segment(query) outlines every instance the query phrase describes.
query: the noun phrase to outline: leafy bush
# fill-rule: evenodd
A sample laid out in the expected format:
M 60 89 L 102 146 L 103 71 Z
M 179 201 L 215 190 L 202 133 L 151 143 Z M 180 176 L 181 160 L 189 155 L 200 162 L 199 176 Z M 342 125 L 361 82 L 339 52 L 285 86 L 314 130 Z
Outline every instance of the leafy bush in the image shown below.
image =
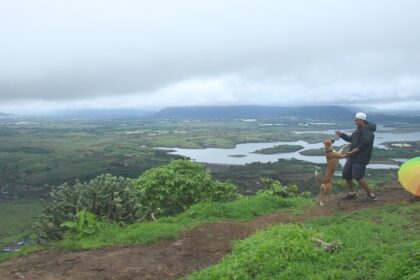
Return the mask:
M 187 160 L 173 160 L 170 164 L 160 167 L 151 169 L 147 171 L 134 182 L 135 189 L 136 189 L 143 214 L 147 217 L 155 218 L 157 216 L 161 216 L 172 215 L 183 211 L 192 205 L 201 201 L 212 200 L 225 201 L 233 199 L 237 196 L 237 187 L 230 183 L 224 183 L 213 180 L 210 173 L 204 169 L 204 165 Z
M 56 188 L 50 193 L 51 203 L 45 206 L 39 220 L 34 227 L 39 240 L 62 239 L 65 230 L 76 224 L 71 224 L 72 221 L 77 221 L 82 210 L 92 212 L 99 220 L 131 223 L 140 219 L 139 218 L 169 215 L 181 212 L 197 202 L 209 200 L 218 201 L 227 201 L 236 198 L 237 194 L 236 186 L 230 183 L 226 183 L 213 180 L 209 172 L 204 169 L 203 165 L 185 160 L 173 161 L 168 165 L 148 170 L 135 181 L 122 177 L 114 177 L 108 174 L 99 176 L 87 183 L 76 182 L 73 186 L 65 184 Z M 59 227 L 63 222 L 68 222 L 66 227 Z
M 88 183 L 83 183 L 77 182 L 72 187 L 66 183 L 52 190 L 50 194 L 51 202 L 45 206 L 39 220 L 35 225 L 35 231 L 39 240 L 62 239 L 65 229 L 59 226 L 64 222 L 75 220 L 78 213 L 83 210 L 91 212 L 99 218 L 107 221 L 126 222 L 132 222 L 137 219 L 138 205 L 137 207 L 135 194 L 133 190 L 131 179 L 120 177 L 114 177 L 109 174 L 104 174 L 93 179 Z
M 311 193 L 305 192 L 299 192 L 297 185 L 293 184 L 291 184 L 287 186 L 283 186 L 280 181 L 275 180 L 268 178 L 263 178 L 259 180 L 263 187 L 263 188 L 256 193 L 262 195 L 260 194 L 276 195 L 284 197 L 309 197 Z

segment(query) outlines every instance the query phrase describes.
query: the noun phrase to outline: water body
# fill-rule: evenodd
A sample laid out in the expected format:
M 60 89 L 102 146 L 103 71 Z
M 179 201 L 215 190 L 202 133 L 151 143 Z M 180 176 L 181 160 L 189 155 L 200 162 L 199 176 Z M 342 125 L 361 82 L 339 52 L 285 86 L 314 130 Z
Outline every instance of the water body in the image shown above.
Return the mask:
M 296 159 L 313 163 L 325 163 L 325 156 L 311 156 L 301 155 L 300 152 L 307 150 L 323 148 L 323 142 L 311 144 L 301 140 L 293 142 L 274 142 L 237 144 L 234 148 L 228 149 L 216 148 L 194 149 L 168 148 L 174 151 L 170 154 L 180 155 L 188 157 L 198 162 L 208 163 L 225 164 L 244 165 L 248 163 L 257 162 L 267 163 L 268 162 L 275 162 L 279 159 Z M 374 146 L 380 148 L 385 148 L 382 143 L 389 142 L 414 141 L 420 140 L 420 132 L 406 133 L 392 133 L 387 131 L 385 132 L 376 132 Z M 278 145 L 302 145 L 304 148 L 298 151 L 289 153 L 267 154 L 258 154 L 254 153 L 256 150 L 270 148 Z M 367 168 L 374 169 L 389 169 L 393 168 L 398 169 L 400 165 L 394 164 L 369 164 Z M 306 133 L 319 133 L 329 135 L 325 137 L 335 137 L 334 131 L 330 130 L 326 131 L 315 131 L 297 132 L 297 134 Z M 335 148 L 348 143 L 344 140 L 340 139 L 334 143 Z M 344 158 L 339 162 L 342 166 L 345 162 Z M 245 155 L 242 157 L 232 157 L 232 155 Z M 399 159 L 397 160 L 402 162 L 406 159 Z M 353 130 L 344 131 L 351 133 Z

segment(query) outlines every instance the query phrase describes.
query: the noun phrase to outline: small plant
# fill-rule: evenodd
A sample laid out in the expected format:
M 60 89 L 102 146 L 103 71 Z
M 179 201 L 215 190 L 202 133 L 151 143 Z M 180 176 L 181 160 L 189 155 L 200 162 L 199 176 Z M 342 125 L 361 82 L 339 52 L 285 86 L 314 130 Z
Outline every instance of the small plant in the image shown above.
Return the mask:
M 67 228 L 75 231 L 81 235 L 90 235 L 95 233 L 96 229 L 96 215 L 86 210 L 81 210 L 83 211 L 78 212 L 76 216 L 74 221 L 68 221 L 64 222 L 59 226 L 62 227 Z
M 231 201 L 235 200 L 238 196 L 237 189 L 236 185 L 233 184 L 229 182 L 225 182 L 215 181 L 213 184 L 213 188 L 211 196 L 211 200 L 214 201 L 224 202 Z
M 311 195 L 307 192 L 299 192 L 297 185 L 293 184 L 291 184 L 287 186 L 283 186 L 280 181 L 275 180 L 268 178 L 261 178 L 260 181 L 264 188 L 263 189 L 258 191 L 257 194 L 261 194 L 276 195 L 284 197 L 308 197 Z

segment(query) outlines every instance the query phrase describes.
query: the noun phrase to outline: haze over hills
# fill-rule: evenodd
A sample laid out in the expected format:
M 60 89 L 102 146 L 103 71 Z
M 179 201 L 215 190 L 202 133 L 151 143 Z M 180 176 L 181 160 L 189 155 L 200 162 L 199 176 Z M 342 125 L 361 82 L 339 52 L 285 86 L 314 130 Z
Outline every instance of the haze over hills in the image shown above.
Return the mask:
M 34 115 L 39 118 L 39 116 L 58 119 L 93 119 L 91 120 L 110 119 L 139 118 L 145 120 L 163 120 L 167 119 L 178 120 L 220 120 L 245 119 L 295 118 L 316 120 L 325 122 L 342 121 L 347 121 L 352 119 L 354 114 L 359 111 L 367 112 L 369 120 L 379 123 L 397 122 L 420 123 L 420 113 L 411 111 L 396 111 L 386 112 L 369 108 L 362 108 L 333 105 L 323 106 L 267 106 L 247 105 L 245 106 L 199 106 L 169 107 L 156 111 L 141 109 L 123 109 L 119 108 L 111 109 L 92 109 L 72 110 L 58 111 L 40 115 Z M 0 118 L 10 118 L 21 117 L 23 116 L 0 112 Z M 25 116 L 25 118 L 31 118 L 31 116 Z
M 280 118 L 284 117 L 295 118 L 303 118 L 330 122 L 335 120 L 342 121 L 351 120 L 357 111 L 363 110 L 355 107 L 349 108 L 342 106 L 294 106 L 292 107 L 262 106 L 198 106 L 196 107 L 168 107 L 154 114 L 148 115 L 147 118 L 160 119 L 194 119 L 203 120 L 216 119 L 221 120 L 226 119 L 249 118 L 261 119 L 262 118 Z M 369 120 L 377 122 L 420 122 L 420 116 L 406 113 L 382 113 L 377 111 L 371 112 L 364 110 L 368 115 Z
M 8 113 L 4 113 L 0 112 L 0 117 L 10 117 L 15 115 Z
M 292 117 L 297 117 L 320 119 L 332 118 L 337 115 L 340 119 L 346 119 L 351 118 L 353 112 L 343 107 L 337 106 L 311 106 L 291 107 L 257 106 L 248 105 L 250 106 L 208 106 L 186 107 L 169 107 L 164 109 L 153 115 L 153 118 L 166 119 L 164 118 L 187 119 L 224 119 L 247 118 L 254 118 L 258 119 L 263 118 Z

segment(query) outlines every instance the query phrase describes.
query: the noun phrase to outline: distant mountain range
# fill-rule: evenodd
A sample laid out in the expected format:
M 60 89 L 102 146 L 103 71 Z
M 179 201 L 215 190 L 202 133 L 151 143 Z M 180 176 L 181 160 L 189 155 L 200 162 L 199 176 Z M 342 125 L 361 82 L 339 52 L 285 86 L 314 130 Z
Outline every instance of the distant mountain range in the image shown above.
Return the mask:
M 341 106 L 311 106 L 289 107 L 256 106 L 203 106 L 201 107 L 169 107 L 149 116 L 150 117 L 161 119 L 208 119 L 217 119 L 221 120 L 226 119 L 251 118 L 261 119 L 262 118 L 279 118 L 283 117 L 321 119 L 336 119 L 345 120 L 351 118 L 355 113 Z
M 203 106 L 201 107 L 168 107 L 154 114 L 148 115 L 147 118 L 160 119 L 210 120 L 223 120 L 228 119 L 251 118 L 259 119 L 268 118 L 296 118 L 309 119 L 323 121 L 341 121 L 352 120 L 356 112 L 361 110 L 354 107 L 349 108 L 341 106 L 301 106 L 285 107 L 263 106 Z M 368 114 L 368 120 L 379 123 L 396 122 L 403 122 L 416 123 L 420 122 L 420 115 L 416 115 L 412 113 L 396 113 L 388 114 L 377 112 L 364 111 Z
M 244 119 L 271 119 L 275 118 L 292 119 L 302 119 L 326 122 L 351 120 L 357 111 L 362 111 L 366 112 L 368 116 L 368 120 L 378 123 L 402 122 L 415 123 L 420 123 L 420 114 L 417 112 L 396 112 L 384 113 L 376 110 L 362 109 L 355 107 L 333 106 L 250 106 L 199 106 L 177 107 L 169 107 L 156 112 L 139 109 L 93 109 L 73 110 L 54 112 L 42 117 L 82 119 L 107 119 L 140 118 L 146 120 L 163 120 L 167 119 L 178 120 L 221 120 Z M 7 118 L 18 117 L 18 115 L 3 113 L 0 112 L 0 118 Z

